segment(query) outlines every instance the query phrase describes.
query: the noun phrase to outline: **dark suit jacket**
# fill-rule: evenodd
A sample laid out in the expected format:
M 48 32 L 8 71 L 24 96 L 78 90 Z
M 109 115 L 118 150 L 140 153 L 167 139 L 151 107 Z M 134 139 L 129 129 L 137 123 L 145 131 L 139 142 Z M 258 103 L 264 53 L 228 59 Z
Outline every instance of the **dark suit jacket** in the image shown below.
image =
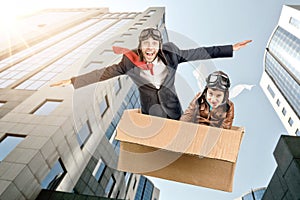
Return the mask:
M 75 77 L 71 78 L 72 83 L 75 89 L 97 82 L 106 80 L 120 75 L 127 74 L 139 88 L 141 107 L 142 113 L 157 116 L 174 119 L 179 119 L 182 113 L 182 109 L 174 85 L 175 79 L 175 75 L 178 65 L 183 62 L 207 59 L 223 57 L 232 57 L 233 52 L 232 45 L 205 47 L 201 47 L 194 49 L 181 50 L 174 43 L 164 43 L 162 49 L 162 50 L 167 62 L 168 73 L 160 89 L 157 89 L 150 83 L 147 80 L 140 76 L 140 68 L 136 67 L 125 55 L 119 63 Z

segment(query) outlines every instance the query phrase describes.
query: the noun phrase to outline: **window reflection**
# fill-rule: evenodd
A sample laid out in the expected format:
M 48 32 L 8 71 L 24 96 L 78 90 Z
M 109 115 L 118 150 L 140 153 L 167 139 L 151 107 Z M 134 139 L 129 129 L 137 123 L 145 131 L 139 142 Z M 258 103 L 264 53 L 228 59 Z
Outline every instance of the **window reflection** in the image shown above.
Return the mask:
M 114 187 L 116 183 L 116 181 L 113 175 L 110 177 L 110 178 L 108 183 L 105 189 L 105 194 L 107 197 L 111 197 L 111 195 L 113 191 Z
M 100 159 L 97 164 L 95 168 L 94 169 L 93 173 L 92 173 L 95 178 L 99 183 L 101 179 L 104 174 L 105 171 L 107 166 L 106 165 L 101 159 Z
M 66 171 L 62 163 L 61 159 L 59 159 L 52 168 L 51 170 L 44 180 L 42 181 L 41 186 L 44 189 L 52 190 L 56 190 L 56 188 L 57 188 L 64 177 L 66 173 Z
M 103 116 L 108 109 L 109 107 L 107 96 L 107 94 L 101 102 L 100 102 L 99 106 L 100 112 L 100 116 L 103 117 Z
M 299 85 L 290 75 L 278 62 L 270 53 L 266 53 L 266 71 L 272 79 L 280 91 L 284 96 L 294 110 L 298 115 L 299 117 L 300 113 L 300 89 Z
M 32 114 L 39 115 L 48 115 L 54 110 L 55 110 L 56 107 L 61 104 L 62 101 L 58 100 L 46 100 L 39 108 L 35 110 Z
M 300 29 L 300 21 L 292 17 L 291 17 L 289 21 L 289 23 L 293 26 L 298 29 Z
M 25 136 L 17 136 L 6 134 L 3 139 L 0 140 L 0 161 L 1 161 L 18 145 L 23 139 L 24 141 Z
M 81 129 L 78 131 L 77 136 L 77 140 L 81 148 L 82 148 L 92 133 L 91 128 L 89 122 L 90 121 L 86 121 L 83 125 Z
M 299 84 L 300 78 L 300 68 L 298 67 L 300 64 L 300 51 L 299 53 L 300 45 L 300 39 L 296 37 L 287 31 L 280 27 L 278 27 L 271 39 L 268 49 L 274 56 L 280 60 L 286 69 L 287 70 L 294 74 Z
M 0 101 L 0 106 L 1 108 L 4 104 L 5 106 L 6 101 Z
M 153 183 L 143 176 L 141 176 L 139 182 L 136 195 L 135 198 L 135 200 L 150 200 L 152 199 L 152 195 L 154 187 Z
M 116 82 L 115 80 L 114 86 L 114 90 L 115 94 L 119 94 L 118 93 L 121 89 L 121 85 L 120 78 L 118 78 Z

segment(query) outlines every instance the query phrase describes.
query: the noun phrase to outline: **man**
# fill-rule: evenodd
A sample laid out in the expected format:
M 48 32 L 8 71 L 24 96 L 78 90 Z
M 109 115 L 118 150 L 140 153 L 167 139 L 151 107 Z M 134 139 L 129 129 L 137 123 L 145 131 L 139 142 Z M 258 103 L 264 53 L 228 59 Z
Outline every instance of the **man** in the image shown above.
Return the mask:
M 181 50 L 173 43 L 162 43 L 162 36 L 159 30 L 154 28 L 148 28 L 141 31 L 139 38 L 139 45 L 137 49 L 132 51 L 123 48 L 113 47 L 115 52 L 124 54 L 122 59 L 119 63 L 75 77 L 57 82 L 50 86 L 64 86 L 72 83 L 75 89 L 97 82 L 106 80 L 120 75 L 127 74 L 139 88 L 141 107 L 142 113 L 156 116 L 178 120 L 183 112 L 174 86 L 175 79 L 175 75 L 178 65 L 183 62 L 222 57 L 232 57 L 234 51 L 236 51 L 248 44 L 252 40 L 248 40 L 232 45 L 208 47 L 201 47 L 194 49 Z

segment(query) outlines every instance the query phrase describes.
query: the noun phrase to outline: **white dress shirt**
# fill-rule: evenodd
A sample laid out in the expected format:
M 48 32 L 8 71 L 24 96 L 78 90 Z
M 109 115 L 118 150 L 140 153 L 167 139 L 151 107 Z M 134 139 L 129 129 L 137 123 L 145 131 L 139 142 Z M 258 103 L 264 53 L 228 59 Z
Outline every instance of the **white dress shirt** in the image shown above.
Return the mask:
M 152 84 L 158 89 L 160 89 L 161 86 L 167 75 L 168 71 L 168 70 L 165 64 L 160 60 L 159 61 L 157 57 L 152 63 L 153 65 L 153 71 L 154 75 L 153 76 L 150 72 L 150 70 L 141 70 L 140 75 L 141 77 L 145 78 L 148 82 Z

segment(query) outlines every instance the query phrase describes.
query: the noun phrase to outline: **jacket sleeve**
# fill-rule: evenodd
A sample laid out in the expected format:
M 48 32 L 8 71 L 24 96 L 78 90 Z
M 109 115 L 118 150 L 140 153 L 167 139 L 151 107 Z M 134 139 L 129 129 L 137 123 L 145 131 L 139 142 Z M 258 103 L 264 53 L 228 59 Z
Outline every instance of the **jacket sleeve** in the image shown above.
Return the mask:
M 226 117 L 223 121 L 222 124 L 222 128 L 227 129 L 231 129 L 234 117 L 234 105 L 230 100 L 229 103 L 230 106 L 229 111 L 228 109 Z
M 74 77 L 71 78 L 71 84 L 72 82 L 74 88 L 76 89 L 82 87 L 98 82 L 102 81 L 121 75 L 125 74 L 127 70 L 126 69 L 124 57 L 123 55 L 123 58 L 120 63 L 116 64 L 89 72 L 78 76 Z
M 201 60 L 217 58 L 226 57 L 232 57 L 233 55 L 233 46 L 231 45 L 216 46 L 206 47 L 200 47 L 193 49 L 180 50 L 175 44 L 171 43 L 170 44 L 169 51 L 171 51 L 171 53 L 175 53 L 177 55 L 178 63 L 190 61 Z
M 180 118 L 180 121 L 190 122 L 194 122 L 195 120 L 195 115 L 197 111 L 196 110 L 198 106 L 197 105 L 197 101 L 198 99 L 201 95 L 201 93 L 198 93 L 190 103 L 188 107 L 185 111 Z

